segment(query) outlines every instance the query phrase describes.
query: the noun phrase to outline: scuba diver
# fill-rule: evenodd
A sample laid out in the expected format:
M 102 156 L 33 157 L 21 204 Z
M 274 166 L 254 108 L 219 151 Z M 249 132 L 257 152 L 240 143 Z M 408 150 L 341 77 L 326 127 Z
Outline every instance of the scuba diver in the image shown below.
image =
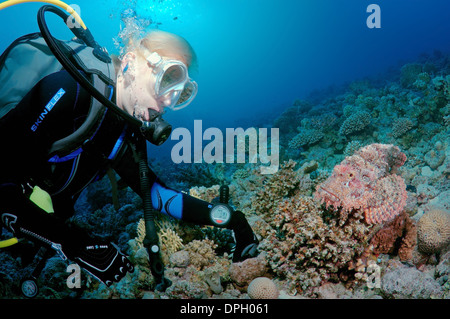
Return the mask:
M 107 53 L 93 39 L 88 29 L 72 30 L 80 38 L 67 44 L 50 36 L 43 17 L 47 10 L 66 18 L 69 17 L 53 6 L 44 6 L 37 15 L 41 32 L 20 38 L 0 57 L 0 63 L 13 63 L 9 59 L 21 59 L 14 51 L 21 43 L 36 48 L 46 43 L 61 64 L 33 85 L 14 107 L 3 114 L 0 106 L 0 145 L 2 152 L 0 159 L 0 217 L 2 224 L 16 237 L 36 241 L 54 251 L 62 258 L 72 260 L 108 286 L 133 271 L 133 266 L 124 253 L 114 244 L 95 237 L 65 221 L 74 214 L 74 204 L 83 189 L 104 176 L 109 169 L 114 170 L 127 185 L 143 198 L 147 236 L 144 244 L 148 251 L 152 273 L 157 277 L 158 290 L 164 290 L 171 284 L 164 276 L 164 266 L 160 260 L 158 240 L 153 220 L 154 210 L 180 220 L 200 225 L 210 225 L 232 230 L 235 241 L 233 263 L 257 256 L 258 241 L 242 212 L 234 210 L 225 203 L 212 204 L 167 187 L 147 165 L 146 142 L 161 145 L 168 137 L 172 128 L 161 116 L 167 109 L 178 110 L 190 104 L 197 93 L 197 84 L 189 76 L 189 68 L 195 60 L 195 53 L 187 41 L 179 36 L 155 29 L 139 40 L 130 41 L 125 54 L 113 61 Z M 44 60 L 17 62 L 18 70 L 9 75 L 11 81 L 1 84 L 8 87 L 8 94 L 14 94 L 14 85 L 20 85 L 34 76 L 36 68 L 45 66 Z M 90 62 L 83 59 L 83 54 L 89 55 Z

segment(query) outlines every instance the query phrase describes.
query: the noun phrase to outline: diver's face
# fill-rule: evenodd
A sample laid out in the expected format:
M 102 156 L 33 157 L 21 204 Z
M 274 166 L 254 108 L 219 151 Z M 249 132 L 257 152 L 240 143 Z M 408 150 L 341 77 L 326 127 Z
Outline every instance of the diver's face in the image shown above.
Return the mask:
M 157 98 L 155 92 L 155 77 L 152 71 L 152 68 L 146 60 L 139 58 L 133 53 L 127 53 L 122 60 L 121 69 L 117 79 L 118 98 L 117 102 L 119 106 L 130 114 L 143 121 L 150 121 L 150 118 L 148 109 L 152 109 L 160 113 L 164 111 L 165 106 L 170 105 L 170 99 L 163 97 Z

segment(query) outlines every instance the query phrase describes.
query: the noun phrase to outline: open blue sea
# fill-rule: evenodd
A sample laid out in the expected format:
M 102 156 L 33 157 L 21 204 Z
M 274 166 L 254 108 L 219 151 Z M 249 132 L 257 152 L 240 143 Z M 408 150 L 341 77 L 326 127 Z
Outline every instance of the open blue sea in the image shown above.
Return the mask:
M 296 99 L 304 98 L 314 90 L 336 86 L 368 76 L 374 76 L 416 58 L 422 53 L 431 53 L 436 50 L 450 51 L 450 20 L 448 16 L 450 2 L 446 0 L 379 0 L 375 1 L 359 0 L 213 0 L 147 0 L 143 1 L 107 0 L 88 1 L 79 0 L 72 3 L 78 6 L 83 20 L 99 42 L 111 53 L 119 53 L 114 41 L 123 26 L 122 13 L 129 9 L 134 10 L 143 28 L 157 28 L 181 35 L 190 42 L 197 54 L 199 63 L 198 71 L 191 75 L 199 84 L 199 92 L 195 101 L 188 108 L 169 116 L 174 126 L 192 126 L 193 119 L 202 119 L 205 127 L 248 127 L 268 117 L 278 115 Z M 4 50 L 14 39 L 24 34 L 38 31 L 36 16 L 37 10 L 44 3 L 26 3 L 0 11 L 0 20 L 6 32 L 0 32 L 0 51 Z M 366 11 L 370 4 L 377 4 L 381 10 L 381 28 L 369 28 L 366 21 L 370 14 Z M 57 21 L 52 29 L 55 35 L 70 37 L 63 24 Z

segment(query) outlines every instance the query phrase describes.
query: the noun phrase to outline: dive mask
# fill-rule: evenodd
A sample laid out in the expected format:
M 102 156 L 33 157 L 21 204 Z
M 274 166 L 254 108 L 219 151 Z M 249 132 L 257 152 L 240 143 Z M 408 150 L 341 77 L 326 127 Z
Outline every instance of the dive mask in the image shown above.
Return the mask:
M 196 82 L 189 78 L 187 66 L 182 62 L 175 60 L 164 60 L 158 53 L 154 52 L 147 57 L 147 62 L 152 66 L 156 81 L 154 91 L 159 100 L 169 101 L 169 105 L 163 105 L 173 110 L 179 110 L 190 104 L 197 94 L 198 86 Z

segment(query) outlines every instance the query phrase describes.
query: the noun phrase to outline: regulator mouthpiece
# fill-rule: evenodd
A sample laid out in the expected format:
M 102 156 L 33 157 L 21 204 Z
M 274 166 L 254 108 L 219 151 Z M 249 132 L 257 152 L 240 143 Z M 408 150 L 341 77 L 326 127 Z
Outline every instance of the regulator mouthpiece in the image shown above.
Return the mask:
M 167 140 L 170 135 L 172 130 L 172 126 L 162 118 L 161 114 L 156 111 L 152 109 L 148 109 L 150 117 L 150 121 L 143 121 L 140 130 L 144 137 L 151 143 L 158 146 L 162 144 Z

